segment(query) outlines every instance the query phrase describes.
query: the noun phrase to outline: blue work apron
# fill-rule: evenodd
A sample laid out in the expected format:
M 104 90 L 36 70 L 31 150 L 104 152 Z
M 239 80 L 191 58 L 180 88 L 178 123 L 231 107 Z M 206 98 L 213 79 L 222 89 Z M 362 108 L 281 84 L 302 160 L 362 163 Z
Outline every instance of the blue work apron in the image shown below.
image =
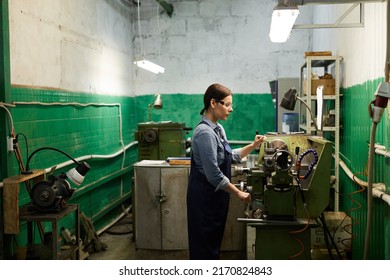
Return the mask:
M 193 156 L 191 156 L 191 165 L 187 195 L 187 211 L 188 231 L 190 259 L 199 260 L 209 260 L 218 259 L 220 254 L 220 249 L 223 237 L 227 216 L 229 205 L 229 200 L 230 196 L 228 192 L 221 190 L 215 191 L 215 187 L 209 183 L 205 175 L 196 168 Z M 222 139 L 225 151 L 225 160 L 219 167 L 220 169 L 227 178 L 231 179 L 231 173 L 232 151 L 227 141 Z M 204 121 L 200 123 L 208 124 Z

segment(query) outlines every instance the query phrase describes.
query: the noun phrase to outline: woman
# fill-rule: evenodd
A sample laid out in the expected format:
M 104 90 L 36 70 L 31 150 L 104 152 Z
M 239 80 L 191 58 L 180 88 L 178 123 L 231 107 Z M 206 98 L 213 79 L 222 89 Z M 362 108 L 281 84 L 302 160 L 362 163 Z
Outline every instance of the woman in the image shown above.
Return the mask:
M 254 150 L 258 148 L 265 139 L 265 136 L 257 135 L 252 143 L 242 148 L 232 150 L 228 143 L 224 129 L 217 121 L 226 120 L 233 110 L 232 93 L 228 88 L 219 84 L 211 84 L 204 94 L 204 107 L 201 111 L 202 119 L 195 129 L 192 138 L 192 144 L 191 165 L 187 195 L 187 210 L 190 259 L 218 259 L 224 231 L 229 205 L 229 195 L 232 194 L 242 201 L 248 203 L 251 199 L 250 194 L 240 190 L 230 182 L 231 176 L 231 160 L 239 161 Z

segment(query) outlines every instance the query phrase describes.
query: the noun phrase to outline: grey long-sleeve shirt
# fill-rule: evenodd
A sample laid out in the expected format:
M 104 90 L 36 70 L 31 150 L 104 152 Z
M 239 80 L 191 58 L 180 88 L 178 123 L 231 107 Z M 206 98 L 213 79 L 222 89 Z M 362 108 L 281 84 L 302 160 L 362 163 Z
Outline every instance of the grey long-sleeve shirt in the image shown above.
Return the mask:
M 207 179 L 217 190 L 226 188 L 229 180 L 221 171 L 218 166 L 222 164 L 225 159 L 224 148 L 222 141 L 214 130 L 217 126 L 220 127 L 222 133 L 221 137 L 227 141 L 225 130 L 219 123 L 215 124 L 209 120 L 206 116 L 202 116 L 202 120 L 208 123 L 210 125 L 200 124 L 195 128 L 192 138 L 192 153 L 196 167 L 201 173 L 205 175 Z M 241 162 L 241 148 L 232 150 L 232 161 Z

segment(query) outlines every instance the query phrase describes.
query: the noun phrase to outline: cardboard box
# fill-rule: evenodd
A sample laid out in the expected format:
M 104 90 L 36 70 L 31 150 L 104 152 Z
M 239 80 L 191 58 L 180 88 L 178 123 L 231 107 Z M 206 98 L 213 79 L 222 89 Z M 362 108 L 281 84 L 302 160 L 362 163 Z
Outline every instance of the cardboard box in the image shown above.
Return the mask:
M 334 95 L 335 93 L 335 79 L 312 79 L 311 82 L 311 95 L 316 95 L 317 89 L 318 86 L 322 85 L 324 86 L 323 90 L 323 94 L 326 95 Z M 303 92 L 306 96 L 307 92 L 307 81 L 303 81 Z

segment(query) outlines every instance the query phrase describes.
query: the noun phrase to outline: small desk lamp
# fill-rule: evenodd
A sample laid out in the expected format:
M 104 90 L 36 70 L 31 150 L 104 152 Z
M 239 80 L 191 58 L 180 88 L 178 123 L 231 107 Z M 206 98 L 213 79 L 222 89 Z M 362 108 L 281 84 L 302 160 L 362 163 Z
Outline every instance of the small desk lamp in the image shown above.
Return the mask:
M 156 94 L 155 96 L 155 100 L 153 104 L 150 104 L 148 105 L 149 109 L 149 122 L 153 121 L 152 120 L 152 108 L 157 109 L 158 109 L 158 110 L 163 108 L 163 104 L 161 96 L 161 94 Z
M 295 107 L 296 103 L 296 100 L 298 100 L 303 103 L 310 113 L 312 119 L 314 124 L 317 131 L 321 131 L 318 127 L 314 117 L 311 110 L 307 104 L 297 95 L 297 93 L 296 89 L 292 88 L 290 88 L 285 94 L 279 105 L 280 106 L 285 109 L 288 110 L 293 111 Z

